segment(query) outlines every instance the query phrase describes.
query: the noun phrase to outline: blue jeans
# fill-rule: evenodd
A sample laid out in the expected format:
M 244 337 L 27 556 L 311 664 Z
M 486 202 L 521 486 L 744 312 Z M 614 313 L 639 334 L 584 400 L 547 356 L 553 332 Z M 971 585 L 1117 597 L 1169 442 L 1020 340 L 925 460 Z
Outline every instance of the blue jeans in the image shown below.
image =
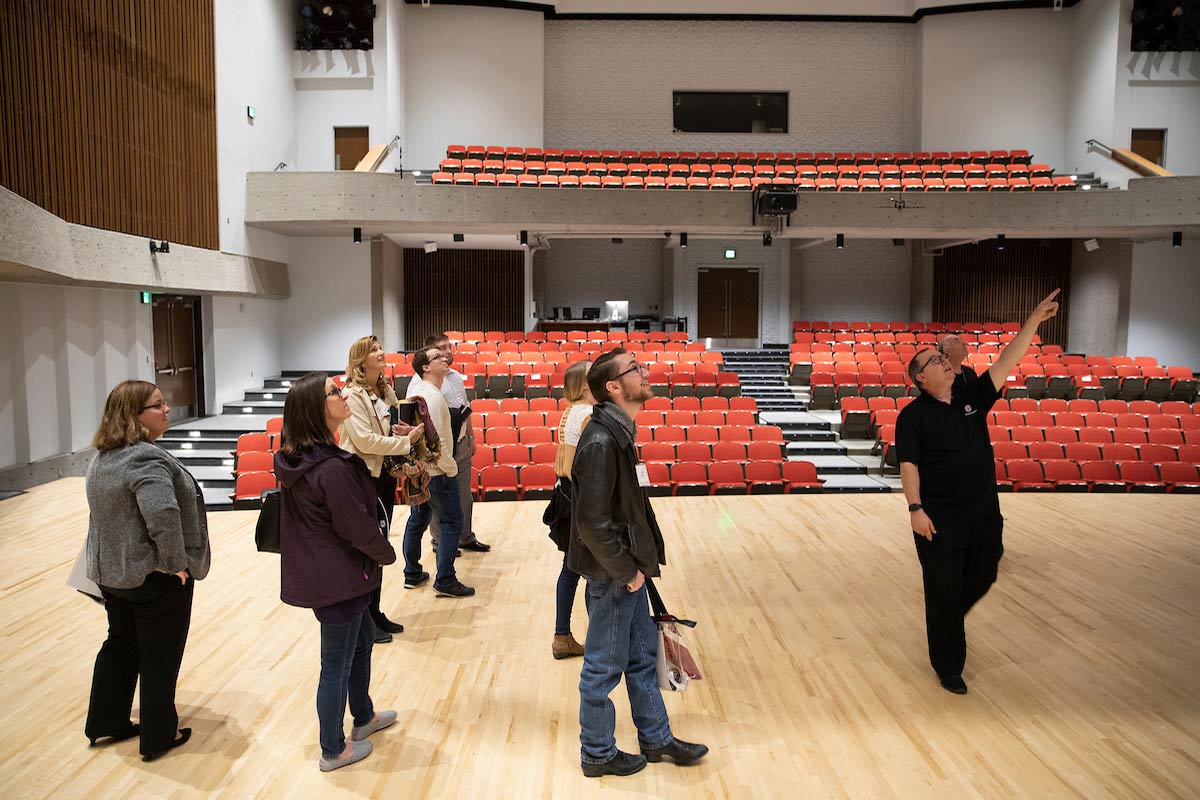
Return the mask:
M 602 763 L 611 760 L 617 753 L 615 738 L 615 708 L 609 696 L 624 674 L 633 719 L 641 746 L 661 748 L 673 740 L 665 705 L 658 685 L 656 668 L 658 641 L 657 629 L 650 615 L 645 585 L 631 594 L 625 585 L 612 580 L 596 580 L 588 578 L 586 582 L 585 598 L 589 619 L 580 685 L 581 760 L 586 763 Z
M 402 543 L 402 549 L 405 561 L 405 578 L 418 578 L 423 571 L 420 563 L 422 538 L 434 514 L 437 516 L 440 528 L 435 584 L 443 584 L 456 579 L 454 564 L 462 527 L 463 517 L 455 478 L 440 475 L 431 477 L 429 486 L 430 500 L 426 503 L 412 508 L 407 521 Z
M 556 593 L 556 610 L 555 635 L 564 635 L 571 633 L 571 619 L 574 600 L 578 585 L 581 576 L 573 571 L 567 566 L 565 553 L 563 563 L 557 582 Z
M 356 621 L 343 625 L 321 624 L 321 667 L 316 699 L 316 704 L 319 722 L 319 737 L 323 756 L 331 759 L 340 756 L 345 747 L 344 718 L 348 699 L 355 726 L 367 725 L 374 718 L 375 712 L 369 693 L 371 657 L 375 635 L 375 626 L 367 609 Z

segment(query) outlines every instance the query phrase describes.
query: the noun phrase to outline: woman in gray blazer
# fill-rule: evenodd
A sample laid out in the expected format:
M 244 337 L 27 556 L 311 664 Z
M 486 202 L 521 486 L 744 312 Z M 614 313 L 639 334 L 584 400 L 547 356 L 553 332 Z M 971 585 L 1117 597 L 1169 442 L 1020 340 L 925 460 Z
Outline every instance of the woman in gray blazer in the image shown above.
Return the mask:
M 210 552 L 203 493 L 183 466 L 153 443 L 168 429 L 170 408 L 156 385 L 142 381 L 123 381 L 110 392 L 93 445 L 97 452 L 88 469 L 85 483 L 90 512 L 87 546 L 87 576 L 100 586 L 108 617 L 108 637 L 97 654 L 85 732 L 93 747 L 100 738 L 113 742 L 139 736 L 143 761 L 150 761 L 189 740 L 191 728 L 179 728 L 175 702 L 176 684 L 189 628 L 194 582 L 208 575 Z M 140 678 L 140 726 L 130 720 L 134 688 Z

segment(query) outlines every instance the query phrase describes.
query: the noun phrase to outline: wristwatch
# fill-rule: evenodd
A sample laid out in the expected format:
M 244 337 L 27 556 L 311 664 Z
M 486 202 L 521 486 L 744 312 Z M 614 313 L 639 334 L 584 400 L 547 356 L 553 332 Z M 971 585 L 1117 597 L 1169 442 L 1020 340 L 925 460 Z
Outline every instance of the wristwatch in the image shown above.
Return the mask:
M 918 503 L 913 503 L 908 506 L 908 511 L 911 513 L 924 509 L 923 508 L 922 504 Z

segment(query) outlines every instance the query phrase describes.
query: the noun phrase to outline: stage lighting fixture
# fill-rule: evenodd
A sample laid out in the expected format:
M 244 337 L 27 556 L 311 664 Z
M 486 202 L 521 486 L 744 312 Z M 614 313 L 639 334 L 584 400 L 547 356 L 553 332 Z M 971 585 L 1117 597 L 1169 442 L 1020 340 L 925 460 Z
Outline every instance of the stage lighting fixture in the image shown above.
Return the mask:
M 764 232 L 762 236 L 762 242 L 763 246 L 767 247 L 772 246 L 773 238 L 771 232 Z
M 460 243 L 465 241 L 465 235 L 460 233 L 453 233 L 453 241 Z
M 149 245 L 150 251 L 152 255 L 158 253 L 170 253 L 168 241 L 160 241 L 156 243 L 154 240 L 150 240 Z
M 353 240 L 354 244 L 362 244 L 362 231 L 361 227 L 353 227 Z
M 836 248 L 840 250 L 844 248 L 845 242 L 845 238 L 843 233 L 837 233 L 836 236 Z
M 1093 252 L 1099 249 L 1100 245 L 1097 239 L 1091 238 L 1084 241 L 1085 249 L 1089 252 Z
M 438 251 L 438 247 L 435 241 L 426 241 L 424 244 L 424 251 L 427 255 Z
M 520 230 L 519 235 L 519 242 L 522 247 L 528 247 L 528 230 Z
M 612 237 L 610 241 L 614 244 L 623 244 L 623 238 L 619 237 Z
M 1178 248 L 1182 246 L 1182 231 L 1176 231 L 1172 233 L 1172 248 Z
M 892 241 L 894 246 L 901 247 L 905 245 L 905 240 L 902 238 L 893 238 Z
M 679 240 L 681 248 L 686 248 L 688 245 L 688 233 L 684 232 L 680 234 Z
M 997 246 L 997 251 L 1003 251 L 1005 248 L 1005 234 L 998 234 L 996 238 Z

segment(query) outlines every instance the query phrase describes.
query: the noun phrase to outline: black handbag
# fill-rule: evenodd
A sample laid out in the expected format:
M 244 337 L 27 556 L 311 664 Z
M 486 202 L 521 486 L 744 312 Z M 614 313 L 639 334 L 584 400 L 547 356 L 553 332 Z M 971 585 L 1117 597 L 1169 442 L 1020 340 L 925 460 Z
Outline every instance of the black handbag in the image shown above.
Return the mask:
M 568 479 L 560 477 L 556 483 L 552 495 L 543 515 L 543 523 L 549 527 L 549 537 L 556 545 L 559 550 L 565 553 L 568 549 L 571 532 L 573 493 L 573 487 Z
M 261 498 L 262 504 L 256 528 L 255 539 L 256 547 L 259 552 L 267 552 L 279 554 L 281 550 L 280 517 L 280 489 L 263 491 Z

